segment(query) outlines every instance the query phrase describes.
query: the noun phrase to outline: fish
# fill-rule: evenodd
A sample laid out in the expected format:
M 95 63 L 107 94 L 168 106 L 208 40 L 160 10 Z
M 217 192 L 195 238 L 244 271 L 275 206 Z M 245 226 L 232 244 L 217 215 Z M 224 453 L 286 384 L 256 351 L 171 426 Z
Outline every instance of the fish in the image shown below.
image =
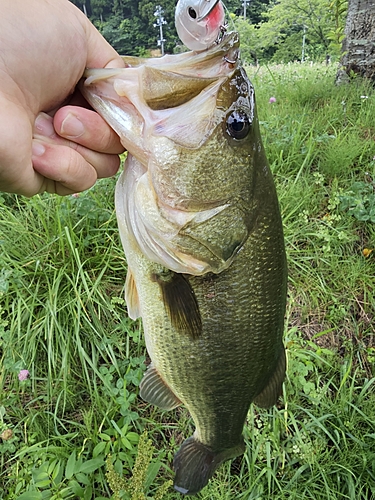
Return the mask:
M 140 384 L 140 397 L 166 411 L 181 405 L 187 408 L 195 424 L 195 433 L 184 441 L 174 457 L 174 489 L 185 495 L 194 495 L 205 487 L 221 463 L 245 453 L 243 430 L 249 408 L 253 402 L 261 407 L 270 407 L 276 403 L 282 391 L 286 362 L 283 341 L 283 327 L 286 302 L 287 271 L 282 222 L 276 190 L 260 135 L 254 91 L 239 58 L 239 35 L 232 31 L 205 51 L 146 58 L 124 57 L 126 67 L 122 69 L 90 69 L 86 71 L 82 92 L 88 101 L 119 135 L 129 154 L 116 186 L 115 201 L 119 231 L 128 266 L 125 287 L 128 315 L 133 319 L 142 318 L 146 346 L 151 360 Z
M 225 15 L 223 5 L 220 0 L 179 0 L 176 6 L 175 15 L 175 25 L 178 36 L 187 48 L 191 50 L 198 51 L 208 49 L 219 37 L 221 32 L 224 28 L 224 21 Z

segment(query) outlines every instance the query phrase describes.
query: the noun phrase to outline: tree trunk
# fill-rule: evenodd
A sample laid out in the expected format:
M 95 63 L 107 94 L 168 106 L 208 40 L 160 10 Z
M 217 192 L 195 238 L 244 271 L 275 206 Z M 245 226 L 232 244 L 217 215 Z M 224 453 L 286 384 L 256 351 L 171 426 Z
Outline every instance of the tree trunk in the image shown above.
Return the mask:
M 354 73 L 364 77 L 369 78 L 375 81 L 375 0 L 349 0 L 348 11 L 345 29 L 345 37 L 343 41 L 342 50 L 343 53 L 341 62 L 342 66 L 337 75 L 337 82 L 340 83 Z

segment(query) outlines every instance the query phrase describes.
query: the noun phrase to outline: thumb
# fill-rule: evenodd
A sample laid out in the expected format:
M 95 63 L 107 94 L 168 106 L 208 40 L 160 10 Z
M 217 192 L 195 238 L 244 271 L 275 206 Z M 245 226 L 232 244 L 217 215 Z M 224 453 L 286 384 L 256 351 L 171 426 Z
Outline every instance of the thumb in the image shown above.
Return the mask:
M 89 20 L 84 15 L 85 24 L 84 28 L 86 33 L 87 41 L 87 56 L 86 67 L 91 68 L 103 68 L 107 67 L 116 68 L 123 68 L 125 65 L 122 59 L 119 55 L 104 38 Z

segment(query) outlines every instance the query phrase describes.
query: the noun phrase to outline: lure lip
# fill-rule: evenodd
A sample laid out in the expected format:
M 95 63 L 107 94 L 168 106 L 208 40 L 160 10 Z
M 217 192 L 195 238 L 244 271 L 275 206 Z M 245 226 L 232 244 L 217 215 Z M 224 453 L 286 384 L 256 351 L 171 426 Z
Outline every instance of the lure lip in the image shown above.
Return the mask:
M 208 5 L 211 3 L 211 0 L 204 0 L 208 3 L 207 4 L 206 8 L 203 8 L 203 11 L 199 18 L 197 18 L 197 22 L 200 22 L 206 18 L 219 2 L 221 0 L 214 0 L 213 4 L 212 5 Z

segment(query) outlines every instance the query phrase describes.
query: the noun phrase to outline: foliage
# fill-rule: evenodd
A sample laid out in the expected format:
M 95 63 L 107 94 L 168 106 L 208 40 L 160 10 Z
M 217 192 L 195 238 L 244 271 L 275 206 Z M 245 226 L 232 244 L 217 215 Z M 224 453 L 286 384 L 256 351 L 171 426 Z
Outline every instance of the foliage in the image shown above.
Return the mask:
M 346 17 L 348 9 L 348 0 L 332 0 L 329 6 L 331 17 L 334 21 L 333 25 L 327 35 L 327 37 L 331 42 L 335 52 L 339 53 L 341 49 L 344 36 L 344 32 L 345 24 L 344 20 Z
M 116 472 L 110 456 L 109 455 L 106 462 L 107 468 L 106 474 L 109 486 L 114 493 L 114 500 L 120 500 L 125 497 L 131 500 L 145 500 L 151 497 L 146 497 L 145 492 L 150 486 L 158 473 L 161 466 L 161 462 L 151 463 L 154 450 L 151 440 L 148 439 L 146 431 L 139 437 L 138 451 L 136 460 L 133 469 L 133 475 L 129 481 L 124 480 L 122 476 Z M 159 487 L 155 493 L 154 500 L 162 500 L 165 494 L 172 484 L 172 481 L 166 481 L 163 485 Z
M 246 19 L 255 25 L 262 20 L 263 13 L 267 11 L 268 5 L 270 4 L 270 0 L 252 0 L 248 1 L 247 8 L 247 12 Z M 243 17 L 244 13 L 243 1 L 233 0 L 226 0 L 223 2 L 227 11 L 237 17 Z
M 289 291 L 285 333 L 289 372 L 278 407 L 263 411 L 251 406 L 244 431 L 246 455 L 223 465 L 197 498 L 201 500 L 263 499 L 366 500 L 375 496 L 375 347 L 374 336 L 375 298 L 373 281 L 375 230 L 372 218 L 375 165 L 373 106 L 375 97 L 374 90 L 358 78 L 350 87 L 335 88 L 333 66 L 293 64 L 247 68 L 255 86 L 262 137 L 276 181 L 283 218 L 289 270 Z M 141 323 L 128 319 L 123 296 L 126 265 L 118 234 L 113 205 L 114 179 L 99 181 L 94 188 L 77 196 L 61 198 L 46 194 L 29 199 L 3 193 L 0 198 L 0 497 L 5 500 L 50 499 L 114 499 L 116 494 L 125 499 L 132 475 L 140 477 L 138 494 L 151 498 L 172 478 L 172 458 L 183 440 L 194 432 L 192 421 L 183 407 L 166 414 L 138 398 L 138 385 L 145 367 L 146 355 Z M 171 489 L 161 490 L 167 500 L 177 500 L 181 496 Z M 17 378 L 21 370 L 30 371 L 27 380 Z
M 145 47 L 149 46 L 150 36 L 147 31 L 142 31 L 143 25 L 139 17 L 127 18 L 123 19 L 120 15 L 115 15 L 110 17 L 108 21 L 102 22 L 95 21 L 95 24 L 102 34 L 110 43 L 114 47 L 116 51 L 123 55 L 133 55 L 140 56 Z
M 359 221 L 368 221 L 375 224 L 375 199 L 374 184 L 371 182 L 364 182 L 358 181 L 353 183 L 348 192 L 340 194 L 340 209 L 345 211 L 346 210 Z
M 339 56 L 347 8 L 347 2 L 332 2 L 329 6 L 326 0 L 283 0 L 279 2 L 272 2 L 262 15 L 263 19 L 257 24 L 246 23 L 250 26 L 245 30 L 243 19 L 239 24 L 238 18 L 234 21 L 242 36 L 243 47 L 247 52 L 249 45 L 259 61 L 271 60 L 275 62 L 285 62 L 304 59 L 321 60 L 328 56 Z
M 283 0 L 279 1 L 253 0 L 248 4 L 246 21 L 243 17 L 243 2 L 228 0 L 225 4 L 230 29 L 238 29 L 241 34 L 242 53 L 245 61 L 250 62 L 266 61 L 283 62 L 304 59 L 321 60 L 327 57 L 339 57 L 347 9 L 347 0 Z M 154 26 L 156 18 L 154 14 L 157 3 L 146 0 L 137 1 L 131 0 L 71 0 L 80 8 L 85 11 L 104 36 L 118 52 L 124 55 L 144 55 L 157 48 L 157 41 L 160 31 Z M 162 7 L 167 24 L 163 28 L 166 52 L 173 53 L 180 44 L 174 25 L 175 0 L 164 0 L 159 2 Z
M 240 36 L 241 50 L 241 58 L 244 63 L 249 64 L 258 64 L 258 55 L 261 49 L 261 43 L 258 37 L 258 31 L 254 25 L 240 17 L 236 17 L 232 15 L 231 20 L 229 27 L 234 29 L 238 32 Z

